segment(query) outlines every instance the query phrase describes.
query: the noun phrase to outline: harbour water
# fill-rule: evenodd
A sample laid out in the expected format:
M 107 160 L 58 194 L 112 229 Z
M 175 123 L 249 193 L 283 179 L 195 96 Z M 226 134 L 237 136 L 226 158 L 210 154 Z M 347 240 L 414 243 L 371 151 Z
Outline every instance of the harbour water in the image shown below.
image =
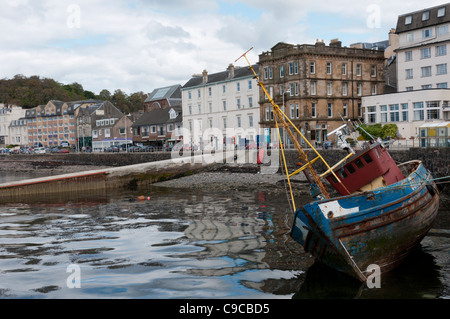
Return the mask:
M 381 277 L 381 288 L 373 288 L 317 264 L 289 235 L 292 218 L 286 197 L 266 192 L 213 192 L 153 187 L 144 193 L 132 192 L 105 195 L 87 194 L 74 197 L 38 198 L 28 203 L 0 204 L 0 298 L 37 298 L 54 299 L 77 298 L 139 298 L 162 299 L 187 298 L 259 298 L 424 298 L 450 298 L 450 226 L 447 207 L 441 208 L 436 225 L 417 250 L 399 268 Z

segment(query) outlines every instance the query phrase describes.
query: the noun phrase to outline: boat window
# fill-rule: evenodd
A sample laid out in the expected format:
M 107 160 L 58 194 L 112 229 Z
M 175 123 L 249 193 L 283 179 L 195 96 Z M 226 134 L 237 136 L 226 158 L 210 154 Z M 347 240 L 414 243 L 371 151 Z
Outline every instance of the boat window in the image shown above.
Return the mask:
M 348 176 L 347 174 L 344 170 L 343 168 L 341 171 L 341 174 L 344 179 L 345 178 Z
M 354 166 L 350 164 L 346 166 L 346 168 L 350 174 L 352 174 L 356 171 L 354 167 L 352 167 Z
M 364 163 L 359 159 L 358 159 L 354 162 L 357 167 L 358 168 L 360 169 L 364 167 Z
M 338 182 L 338 181 L 334 175 L 331 175 L 331 179 L 333 183 L 337 184 Z
M 364 155 L 363 158 L 367 164 L 372 162 L 373 161 L 369 153 L 368 153 Z

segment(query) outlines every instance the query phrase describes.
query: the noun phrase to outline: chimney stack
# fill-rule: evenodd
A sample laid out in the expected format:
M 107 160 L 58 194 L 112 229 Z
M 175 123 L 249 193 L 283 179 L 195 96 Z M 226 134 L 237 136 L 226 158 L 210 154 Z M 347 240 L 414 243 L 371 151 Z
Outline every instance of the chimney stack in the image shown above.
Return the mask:
M 227 67 L 228 74 L 228 78 L 230 79 L 234 77 L 234 66 L 233 64 L 229 64 L 228 69 Z
M 207 83 L 208 81 L 208 74 L 207 70 L 203 70 L 202 75 L 202 83 Z

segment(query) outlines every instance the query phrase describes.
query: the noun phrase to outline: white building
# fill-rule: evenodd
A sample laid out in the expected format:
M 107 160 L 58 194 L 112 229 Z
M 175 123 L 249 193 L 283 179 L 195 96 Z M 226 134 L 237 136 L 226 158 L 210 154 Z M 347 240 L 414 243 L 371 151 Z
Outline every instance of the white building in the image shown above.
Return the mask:
M 11 121 L 9 129 L 9 144 L 23 146 L 28 146 L 28 130 L 27 121 L 29 121 L 25 118 L 19 118 L 21 119 L 13 120 Z
M 25 116 L 25 110 L 18 106 L 5 104 L 0 104 L 0 146 L 6 147 L 10 144 L 17 144 L 10 140 L 10 126 L 11 122 L 19 119 Z
M 229 148 L 237 146 L 243 146 L 247 143 L 252 144 L 259 133 L 260 112 L 259 107 L 259 88 L 252 72 L 246 67 L 236 67 L 230 64 L 226 71 L 212 74 L 208 74 L 205 69 L 202 75 L 194 76 L 182 87 L 182 105 L 184 136 L 184 144 L 189 144 L 196 148 L 208 146 L 216 149 L 221 148 L 223 142 Z M 258 73 L 258 65 L 253 67 Z
M 396 31 L 399 37 L 399 46 L 397 50 L 397 61 L 398 91 L 408 91 L 433 88 L 447 88 L 450 81 L 450 74 L 448 69 L 448 65 L 450 52 L 450 3 L 447 4 L 410 13 L 399 16 L 397 24 Z
M 402 15 L 398 18 L 396 31 L 399 39 L 399 46 L 396 52 L 397 76 L 397 84 L 398 92 L 380 95 L 364 96 L 362 100 L 365 121 L 368 125 L 378 123 L 385 124 L 394 123 L 399 127 L 398 135 L 406 139 L 419 138 L 421 133 L 420 127 L 426 127 L 431 123 L 438 123 L 450 120 L 450 90 L 448 86 L 450 82 L 450 74 L 447 68 L 450 61 L 450 3 Z
M 362 97 L 362 102 L 365 108 L 365 123 L 370 125 L 378 123 L 385 124 L 389 124 L 393 123 L 397 125 L 400 137 L 408 139 L 412 137 L 417 138 L 419 135 L 419 128 L 429 122 L 441 122 L 450 120 L 450 89 L 431 89 L 427 90 L 406 91 L 395 93 Z

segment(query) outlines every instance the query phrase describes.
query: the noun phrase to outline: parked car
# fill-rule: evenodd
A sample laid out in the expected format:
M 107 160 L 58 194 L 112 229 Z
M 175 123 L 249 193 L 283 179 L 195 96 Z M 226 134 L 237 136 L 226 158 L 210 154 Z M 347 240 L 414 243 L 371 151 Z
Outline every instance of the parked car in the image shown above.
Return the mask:
M 30 148 L 26 147 L 22 148 L 19 150 L 19 153 L 24 154 L 31 154 L 32 152 L 32 150 Z
M 129 146 L 128 148 L 128 152 L 140 152 L 142 151 L 142 147 L 138 146 Z
M 142 147 L 141 151 L 144 152 L 152 152 L 154 151 L 154 147 L 152 146 L 142 146 Z
M 39 154 L 44 154 L 46 153 L 46 149 L 43 147 L 39 147 L 34 149 L 34 153 Z
M 119 152 L 119 147 L 117 146 L 111 146 L 107 148 L 107 152 Z

